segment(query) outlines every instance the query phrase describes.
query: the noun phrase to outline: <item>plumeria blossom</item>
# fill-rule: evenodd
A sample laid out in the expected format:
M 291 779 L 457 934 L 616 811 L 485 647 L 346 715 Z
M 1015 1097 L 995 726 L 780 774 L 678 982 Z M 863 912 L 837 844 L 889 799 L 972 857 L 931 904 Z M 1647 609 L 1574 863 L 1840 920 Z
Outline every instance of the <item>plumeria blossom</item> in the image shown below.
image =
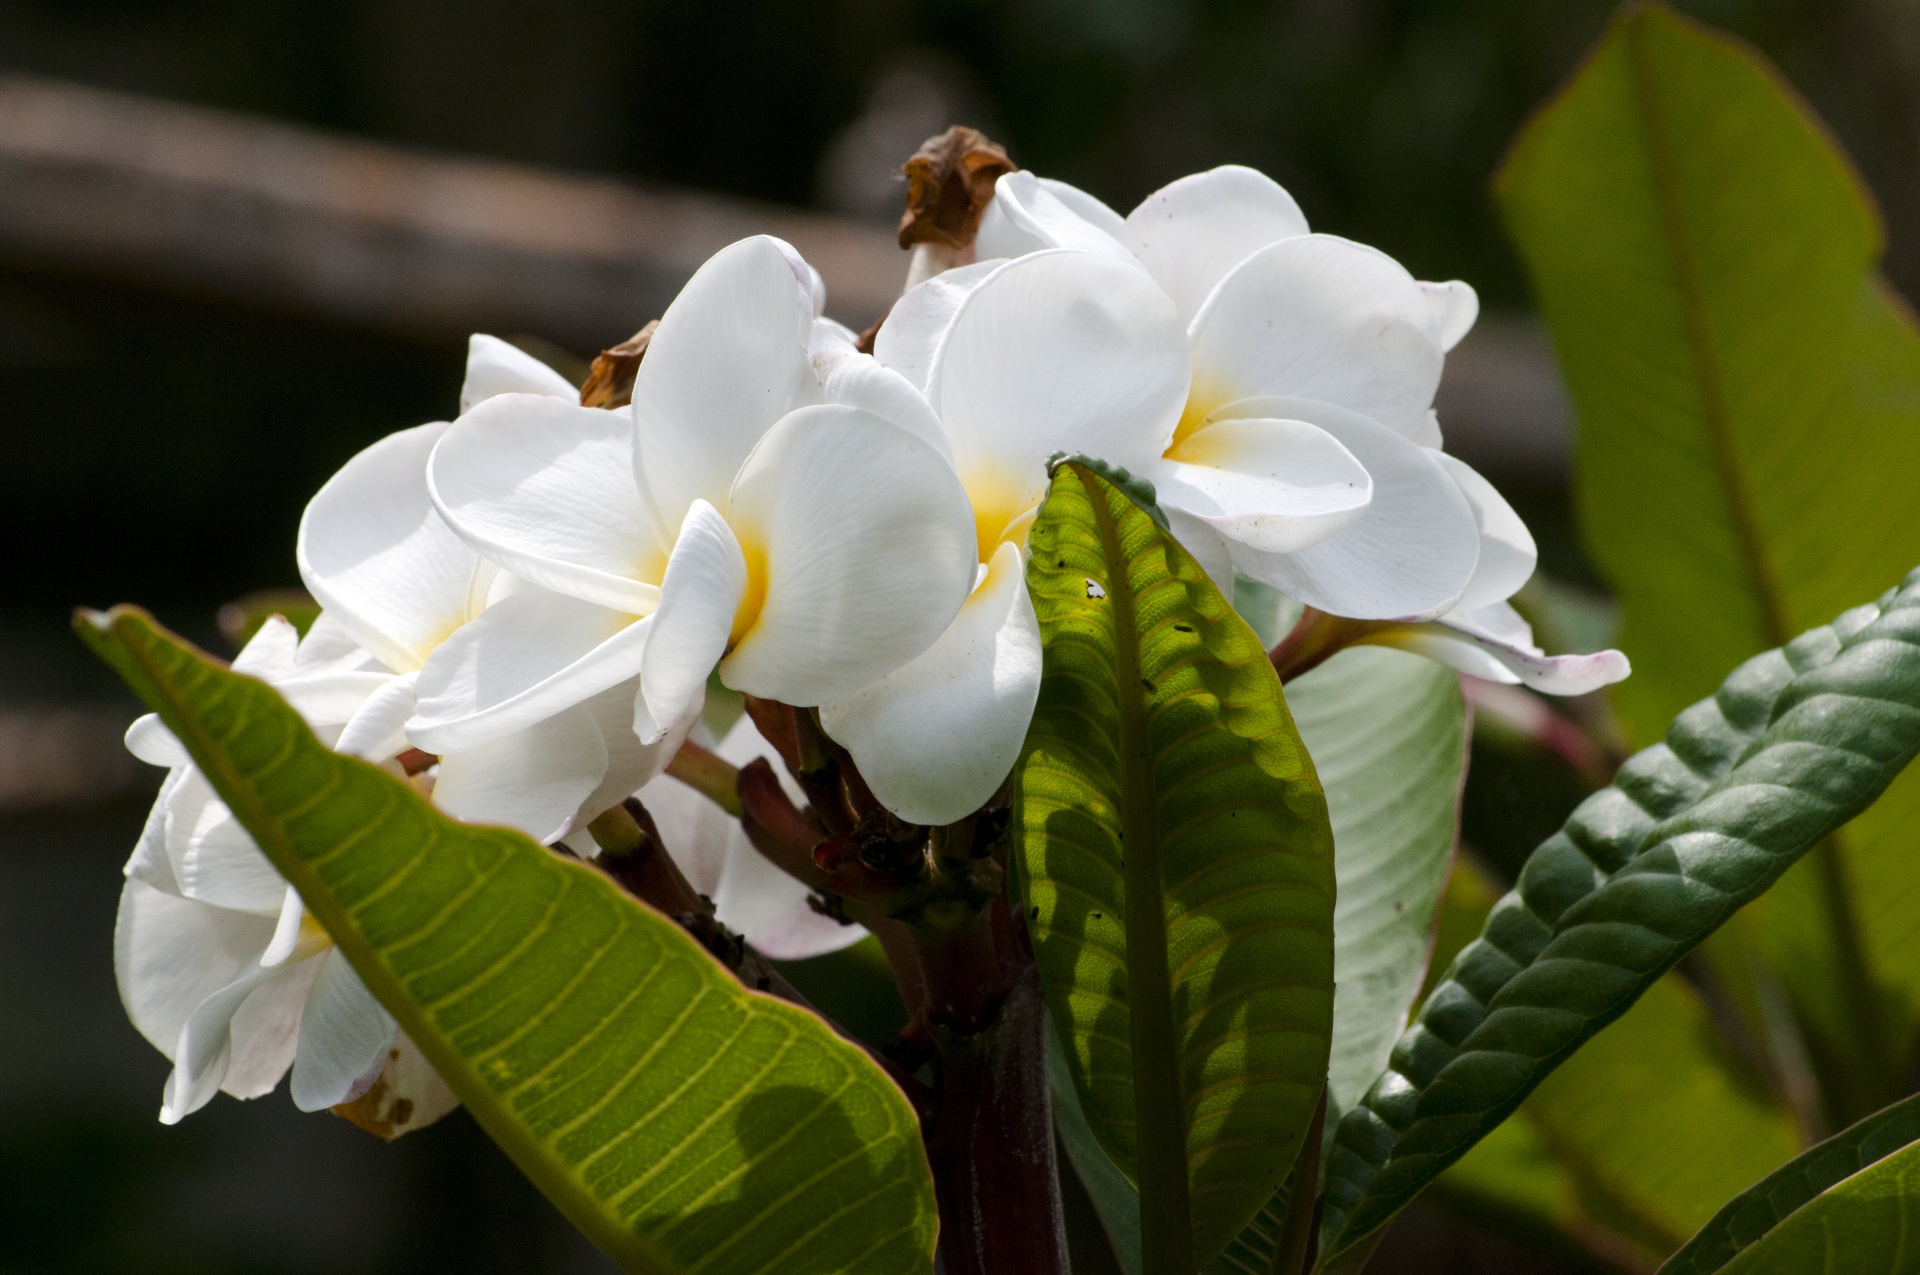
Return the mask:
M 806 707 L 844 698 L 927 650 L 966 600 L 976 574 L 969 507 L 930 411 L 905 379 L 863 359 L 823 372 L 811 348 L 844 340 L 845 330 L 819 321 L 817 277 L 784 242 L 762 236 L 731 245 L 702 266 L 660 320 L 634 383 L 631 413 L 580 407 L 551 394 L 504 394 L 484 401 L 457 420 L 432 452 L 432 498 L 450 526 L 479 553 L 534 589 L 502 598 L 440 646 L 422 668 L 408 738 L 434 752 L 479 745 L 638 677 L 629 717 L 642 741 L 657 742 L 699 705 L 709 673 L 746 694 Z
M 1002 176 L 975 243 L 981 262 L 910 290 L 881 331 L 876 354 L 909 375 L 928 368 L 972 292 L 993 275 L 992 259 L 1066 248 L 1138 266 L 1158 284 L 1186 327 L 1190 381 L 1186 399 L 1159 463 L 1135 469 L 1154 481 L 1177 536 L 1223 584 L 1236 571 L 1330 615 L 1399 624 L 1393 632 L 1375 626 L 1372 640 L 1396 642 L 1472 672 L 1563 694 L 1583 693 L 1627 675 L 1619 653 L 1548 658 L 1533 646 L 1525 621 L 1505 602 L 1532 572 L 1537 553 L 1525 526 L 1492 486 L 1465 464 L 1445 454 L 1432 402 L 1446 355 L 1477 318 L 1478 300 L 1466 283 L 1420 283 L 1383 252 L 1335 236 L 1313 233 L 1286 190 L 1251 168 L 1228 166 L 1180 179 L 1150 196 L 1124 218 L 1082 191 L 1023 172 Z M 1371 503 L 1340 512 L 1325 480 L 1311 485 L 1306 439 L 1320 441 L 1314 460 L 1332 477 L 1325 437 L 1345 448 L 1373 483 Z M 1304 531 L 1289 505 L 1247 478 L 1282 476 L 1314 491 L 1324 505 Z
M 353 1101 L 379 1082 L 383 1110 L 365 1114 L 390 1128 L 418 1128 L 451 1107 L 453 1099 L 206 782 L 159 719 L 149 715 L 129 730 L 130 750 L 171 771 L 127 871 L 116 950 L 123 997 L 137 1026 L 175 1062 L 161 1117 L 172 1123 L 224 1090 L 243 1098 L 268 1092 L 291 1065 L 295 1105 L 311 1111 Z M 274 685 L 331 747 L 406 772 L 394 759 L 410 746 L 400 728 L 411 711 L 419 669 L 439 643 L 497 599 L 523 588 L 451 534 L 427 498 L 426 459 L 446 425 L 434 424 L 393 434 L 358 454 L 316 494 L 303 519 L 296 551 L 304 579 L 326 610 L 303 641 L 277 616 L 264 625 L 233 665 Z M 416 779 L 443 811 L 470 822 L 505 824 L 549 841 L 620 800 L 655 773 L 692 721 L 649 748 L 632 733 L 630 685 L 475 748 L 446 754 Z M 566 383 L 527 356 L 489 337 L 474 338 L 464 399 Z

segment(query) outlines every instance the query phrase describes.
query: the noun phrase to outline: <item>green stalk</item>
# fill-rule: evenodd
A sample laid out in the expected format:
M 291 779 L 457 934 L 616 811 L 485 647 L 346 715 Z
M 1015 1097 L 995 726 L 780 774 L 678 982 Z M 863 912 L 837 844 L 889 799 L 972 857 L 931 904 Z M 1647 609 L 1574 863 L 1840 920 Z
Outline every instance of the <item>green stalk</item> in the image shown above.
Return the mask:
M 1107 581 L 1118 667 L 1127 680 L 1118 688 L 1119 752 L 1122 764 L 1121 808 L 1128 987 L 1137 1145 L 1136 1169 L 1142 1209 L 1142 1255 L 1146 1275 L 1192 1275 L 1195 1271 L 1182 1087 L 1175 1039 L 1163 893 L 1164 885 L 1148 755 L 1150 746 L 1144 701 L 1134 691 L 1141 665 L 1135 602 L 1116 523 L 1099 487 L 1083 476 L 1108 562 L 1123 564 Z

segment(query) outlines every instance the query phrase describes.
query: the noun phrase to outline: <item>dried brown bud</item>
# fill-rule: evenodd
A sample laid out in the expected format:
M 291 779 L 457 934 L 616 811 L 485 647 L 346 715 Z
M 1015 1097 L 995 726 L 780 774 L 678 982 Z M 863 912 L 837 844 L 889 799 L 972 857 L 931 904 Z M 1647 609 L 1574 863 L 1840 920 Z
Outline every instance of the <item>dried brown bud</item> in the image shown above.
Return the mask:
M 937 244 L 960 252 L 970 248 L 999 177 L 1017 169 L 1004 150 L 973 128 L 956 126 L 929 140 L 901 167 L 908 181 L 907 206 L 898 228 L 898 242 L 904 250 L 921 243 Z
M 593 361 L 590 372 L 580 391 L 580 404 L 587 407 L 617 408 L 630 403 L 637 372 L 653 335 L 659 324 L 657 319 L 649 322 L 632 337 L 609 349 L 603 350 Z

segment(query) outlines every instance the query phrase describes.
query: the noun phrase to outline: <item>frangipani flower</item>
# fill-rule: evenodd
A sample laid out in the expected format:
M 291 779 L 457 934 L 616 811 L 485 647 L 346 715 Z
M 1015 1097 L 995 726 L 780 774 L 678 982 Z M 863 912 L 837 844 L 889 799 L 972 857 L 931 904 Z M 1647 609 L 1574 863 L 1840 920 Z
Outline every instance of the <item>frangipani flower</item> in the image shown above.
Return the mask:
M 391 1132 L 420 1127 L 452 1107 L 453 1098 L 366 988 L 156 717 L 148 716 L 129 730 L 128 745 L 142 759 L 171 769 L 130 865 L 115 948 L 123 997 L 137 1026 L 177 1064 L 166 1090 L 161 1119 L 176 1122 L 223 1088 L 241 1098 L 264 1094 L 292 1066 L 292 1095 L 301 1110 L 317 1110 L 356 1100 L 378 1081 L 381 1110 L 364 1114 Z M 304 516 L 296 552 L 305 580 L 326 608 L 304 641 L 277 616 L 261 629 L 233 665 L 274 685 L 331 747 L 403 770 L 392 760 L 409 746 L 399 729 L 411 709 L 418 669 L 441 639 L 516 584 L 450 533 L 427 498 L 424 465 L 445 424 L 401 431 L 362 451 L 319 491 Z M 632 734 L 632 686 L 476 748 L 446 755 L 417 780 L 445 812 L 472 822 L 503 823 L 548 841 L 623 798 L 659 768 L 659 752 L 678 745 L 679 735 L 649 749 Z M 558 377 L 502 342 L 474 338 L 466 396 Z
M 804 706 L 845 697 L 928 649 L 961 606 L 976 575 L 967 497 L 940 446 L 937 425 L 910 385 L 868 361 L 823 377 L 810 356 L 818 308 L 812 271 L 781 241 L 759 236 L 724 249 L 700 269 L 660 320 L 635 381 L 631 414 L 575 406 L 553 397 L 509 393 L 483 402 L 456 422 L 434 451 L 429 474 L 436 504 L 455 531 L 483 555 L 547 594 L 506 596 L 441 646 L 423 668 L 409 739 L 433 752 L 478 745 L 639 676 L 631 718 L 643 741 L 658 741 L 699 705 L 710 672 L 744 693 Z
M 1334 236 L 1311 234 L 1295 202 L 1280 186 L 1250 168 L 1227 166 L 1181 179 L 1150 196 L 1125 218 L 1073 187 L 1017 172 L 1001 178 L 975 245 L 981 256 L 1009 256 L 1064 246 L 1138 264 L 1156 280 L 1186 322 L 1192 356 L 1192 389 L 1161 466 L 1148 470 L 1179 539 L 1223 582 L 1233 569 L 1330 615 L 1406 624 L 1410 644 L 1449 663 L 1501 674 L 1556 693 L 1579 693 L 1627 675 L 1623 656 L 1544 658 L 1505 599 L 1532 573 L 1536 554 L 1526 527 L 1489 483 L 1444 452 L 1432 403 L 1447 353 L 1471 328 L 1479 303 L 1466 283 L 1420 283 L 1384 253 Z M 1249 535 L 1222 480 L 1194 469 L 1195 461 L 1232 473 L 1226 451 L 1273 432 L 1249 421 L 1297 418 L 1331 434 L 1360 460 L 1375 484 L 1373 505 L 1352 525 L 1291 552 Z M 909 320 L 895 340 L 916 352 L 927 344 L 922 312 L 958 310 L 953 296 L 979 281 L 948 281 L 940 305 L 902 300 Z M 887 328 L 882 327 L 880 357 L 888 359 Z M 1458 492 L 1436 483 L 1436 466 Z

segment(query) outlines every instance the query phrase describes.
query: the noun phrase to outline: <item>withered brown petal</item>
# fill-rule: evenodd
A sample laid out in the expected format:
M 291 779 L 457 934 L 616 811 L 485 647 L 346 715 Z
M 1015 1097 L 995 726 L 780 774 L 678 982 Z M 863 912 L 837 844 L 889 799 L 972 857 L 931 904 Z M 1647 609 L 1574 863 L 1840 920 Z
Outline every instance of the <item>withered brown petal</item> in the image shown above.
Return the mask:
M 629 404 L 637 372 L 659 322 L 656 318 L 650 321 L 629 339 L 601 352 L 593 361 L 589 374 L 580 391 L 580 404 L 586 407 L 615 408 Z
M 975 129 L 957 125 L 928 140 L 901 168 L 908 181 L 906 208 L 898 228 L 898 242 L 904 250 L 924 241 L 959 250 L 970 248 L 999 177 L 1017 169 L 1003 148 Z

